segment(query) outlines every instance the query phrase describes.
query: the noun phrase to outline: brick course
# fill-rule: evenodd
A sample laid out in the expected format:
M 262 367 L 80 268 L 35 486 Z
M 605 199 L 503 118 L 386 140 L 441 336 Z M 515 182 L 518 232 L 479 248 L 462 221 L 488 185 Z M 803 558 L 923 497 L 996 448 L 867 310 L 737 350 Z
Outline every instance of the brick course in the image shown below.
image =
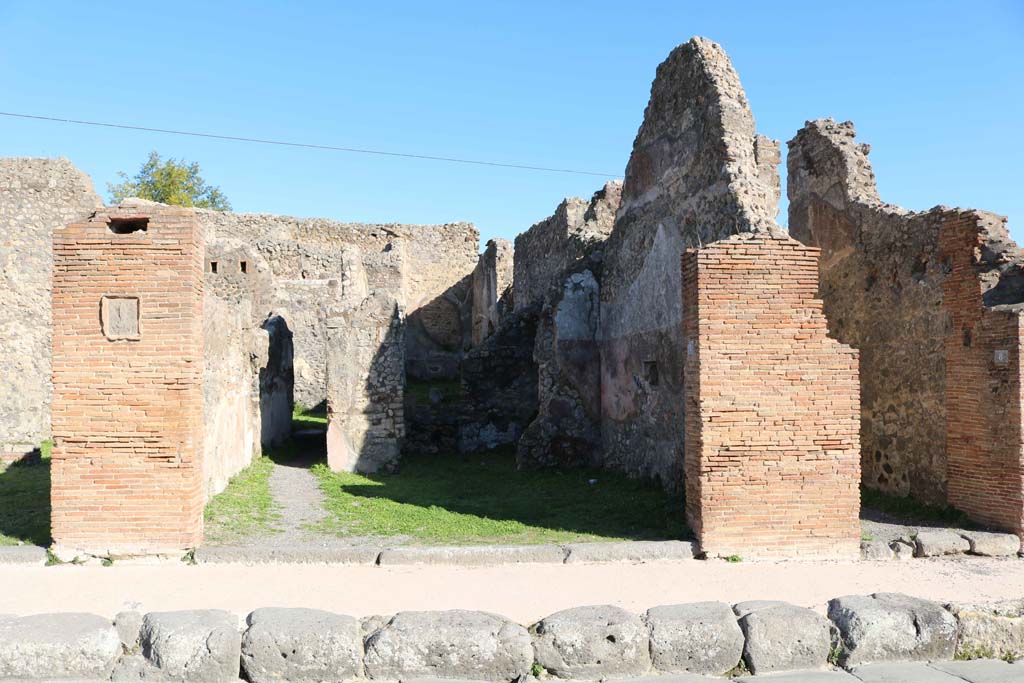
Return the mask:
M 946 214 L 939 235 L 939 248 L 949 273 L 942 283 L 943 307 L 951 320 L 945 342 L 947 419 L 946 423 L 948 495 L 950 505 L 966 512 L 972 519 L 1020 534 L 1024 531 L 1024 444 L 1022 438 L 1022 383 L 1020 356 L 1022 333 L 1020 306 L 991 309 L 983 301 L 984 284 L 979 276 L 983 265 L 982 250 L 990 214 L 954 211 Z
M 201 542 L 204 493 L 201 458 L 203 441 L 203 238 L 193 210 L 149 204 L 144 210 L 130 207 L 103 209 L 87 222 L 71 224 L 54 232 L 53 333 L 53 387 L 52 533 L 57 548 L 100 554 L 167 551 L 192 547 Z M 102 297 L 138 297 L 138 335 L 109 335 L 134 338 L 109 340 L 101 323 Z M 147 230 L 117 235 L 108 224 L 110 219 L 148 218 Z
M 821 301 L 817 298 L 819 250 L 802 245 L 781 233 L 745 234 L 684 252 L 683 285 L 685 360 L 685 461 L 687 518 L 704 551 L 713 556 L 773 557 L 788 556 L 859 558 L 859 392 L 857 351 L 828 337 Z

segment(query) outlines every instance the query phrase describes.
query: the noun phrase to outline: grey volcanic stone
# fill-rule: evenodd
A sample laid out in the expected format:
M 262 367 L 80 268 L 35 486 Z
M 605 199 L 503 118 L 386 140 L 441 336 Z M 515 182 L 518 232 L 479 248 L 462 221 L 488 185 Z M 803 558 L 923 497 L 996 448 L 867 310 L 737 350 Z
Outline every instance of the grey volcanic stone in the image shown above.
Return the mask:
M 117 632 L 125 652 L 131 653 L 137 650 L 139 646 L 140 633 L 143 620 L 143 615 L 136 611 L 123 611 L 116 615 L 114 621 L 114 626 Z
M 831 645 L 830 624 L 825 618 L 812 610 L 787 604 L 769 606 L 751 610 L 738 620 L 745 638 L 743 658 L 752 673 L 756 674 L 804 669 L 819 669 L 826 666 Z
M 984 655 L 1001 658 L 1009 656 L 1016 659 L 1024 656 L 1024 600 L 1015 600 L 995 603 L 975 605 L 967 604 L 953 604 L 948 607 L 958 621 L 958 631 L 957 652 L 968 657 Z
M 732 669 L 739 663 L 743 650 L 744 638 L 733 611 L 727 604 L 719 602 L 703 602 L 698 603 L 653 607 L 644 616 L 650 632 L 650 649 L 654 669 L 670 673 L 684 672 L 722 674 Z
M 534 546 L 476 546 L 454 547 L 403 547 L 388 549 L 380 553 L 379 565 L 433 564 L 440 565 L 479 566 L 527 563 L 561 563 L 565 561 L 566 551 L 561 547 L 550 545 L 536 545 Z
M 829 601 L 828 616 L 839 630 L 843 651 L 840 662 L 847 667 L 870 663 L 907 660 L 932 660 L 951 659 L 954 655 L 957 633 L 956 617 L 936 603 L 900 594 L 877 593 L 870 596 L 845 596 Z
M 37 546 L 23 545 L 25 546 L 0 546 L 0 564 L 44 564 L 47 558 L 45 549 Z
M 595 562 L 610 562 L 623 561 L 640 562 L 660 560 L 694 559 L 694 544 L 689 541 L 628 541 L 624 542 L 594 543 L 576 543 L 567 545 L 568 554 L 565 563 Z
M 743 676 L 732 680 L 741 683 L 764 683 L 768 681 L 772 683 L 858 683 L 858 678 L 844 671 L 800 671 L 773 675 L 769 678 L 753 676 Z
M 782 601 L 768 600 L 752 600 L 738 603 L 733 606 L 733 611 L 737 618 L 741 618 L 755 611 L 771 607 L 786 606 L 791 604 Z
M 969 542 L 969 553 L 977 555 L 999 557 L 1008 557 L 1017 555 L 1021 548 L 1020 538 L 1014 534 L 973 531 L 961 531 L 960 535 Z
M 529 673 L 534 660 L 530 637 L 525 628 L 500 616 L 474 611 L 452 610 L 439 612 L 403 612 L 396 615 L 386 624 L 366 638 L 364 664 L 366 673 L 369 678 L 393 680 L 416 678 L 460 678 L 491 681 L 508 681 Z
M 940 671 L 922 662 L 896 662 L 892 663 L 879 663 L 856 667 L 852 672 L 856 678 L 864 683 L 964 683 L 962 679 Z
M 1012 664 L 999 660 L 975 660 L 969 661 L 938 662 L 931 665 L 935 669 L 951 674 L 968 683 L 1024 683 L 1024 665 L 1018 664 Z
M 236 546 L 205 546 L 195 549 L 195 560 L 197 564 L 217 564 L 232 563 L 250 564 L 283 563 L 306 564 L 311 563 L 354 564 L 375 565 L 381 552 L 379 548 L 352 546 L 319 546 L 301 545 L 296 547 Z
M 645 676 L 626 679 L 616 679 L 608 681 L 608 683 L 726 683 L 726 679 L 715 676 L 710 676 L 688 673 L 677 673 L 675 674 L 670 674 L 651 676 Z
M 648 671 L 651 665 L 648 630 L 639 617 L 618 607 L 605 605 L 572 608 L 550 615 L 531 627 L 537 663 L 559 678 L 595 680 L 615 676 L 623 677 L 638 676 Z
M 149 613 L 144 616 L 140 637 L 142 653 L 148 662 L 166 677 L 184 681 L 206 682 L 236 680 L 239 674 L 241 636 L 238 630 L 238 620 L 232 613 L 219 610 L 194 610 Z
M 255 683 L 284 680 L 298 683 L 308 681 L 345 681 L 359 676 L 362 672 L 362 636 L 360 624 L 355 618 L 312 609 L 263 608 L 254 611 L 248 618 L 249 627 L 242 636 L 242 667 L 249 680 Z
M 861 558 L 865 560 L 890 560 L 894 559 L 894 552 L 887 542 L 875 540 L 876 541 L 862 541 L 860 545 L 861 551 Z
M 117 633 L 110 621 L 93 614 L 78 613 L 46 614 L 0 620 L 0 679 L 107 679 L 111 674 L 122 648 Z
M 951 530 L 923 530 L 918 532 L 915 542 L 915 557 L 933 557 L 966 553 L 970 548 L 970 543 L 957 533 Z
M 913 559 L 915 550 L 913 546 L 907 543 L 900 541 L 896 541 L 891 544 L 895 559 L 900 560 L 906 560 Z

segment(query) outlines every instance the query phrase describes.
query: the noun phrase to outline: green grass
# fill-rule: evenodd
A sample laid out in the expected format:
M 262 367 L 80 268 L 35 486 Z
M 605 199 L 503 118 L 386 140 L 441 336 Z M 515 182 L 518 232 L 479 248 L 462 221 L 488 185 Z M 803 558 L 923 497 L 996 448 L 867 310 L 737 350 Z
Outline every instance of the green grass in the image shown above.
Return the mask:
M 30 544 L 44 546 L 50 545 L 50 458 L 52 442 L 48 441 L 41 445 L 42 458 L 39 464 L 19 464 L 0 469 L 0 545 Z
M 297 403 L 294 408 L 292 422 L 292 427 L 295 431 L 304 429 L 319 428 L 325 428 L 328 422 L 327 418 L 326 409 L 314 410 L 306 408 L 301 404 Z
M 274 532 L 273 524 L 279 515 L 278 508 L 270 493 L 269 476 L 273 469 L 273 461 L 266 455 L 255 460 L 244 470 L 231 479 L 226 489 L 212 498 L 205 508 L 205 524 L 207 541 L 224 542 L 235 540 L 249 535 Z
M 425 544 L 527 544 L 624 539 L 674 539 L 688 537 L 681 498 L 668 495 L 653 483 L 634 480 L 603 470 L 515 470 L 514 455 L 506 450 L 470 456 L 428 457 L 405 456 L 400 474 L 367 476 L 332 472 L 322 463 L 312 468 L 325 495 L 328 518 L 319 529 L 342 536 L 405 537 L 406 542 Z
M 902 497 L 865 487 L 861 487 L 861 498 L 862 506 L 880 511 L 911 522 L 931 522 L 943 524 L 952 527 L 970 527 L 971 523 L 965 513 L 952 507 L 930 505 L 922 503 L 908 497 Z

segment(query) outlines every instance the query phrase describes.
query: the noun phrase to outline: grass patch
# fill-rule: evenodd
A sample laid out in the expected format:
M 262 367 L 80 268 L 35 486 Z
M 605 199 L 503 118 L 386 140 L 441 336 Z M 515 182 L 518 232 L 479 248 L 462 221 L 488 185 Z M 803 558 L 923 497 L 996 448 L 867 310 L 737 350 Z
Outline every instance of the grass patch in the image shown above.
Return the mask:
M 269 480 L 274 464 L 270 457 L 264 456 L 255 460 L 246 468 L 232 478 L 226 489 L 212 498 L 207 505 L 204 512 L 207 541 L 216 542 L 232 541 L 251 534 L 274 532 L 273 522 L 279 517 L 278 507 L 271 496 Z
M 326 408 L 309 409 L 301 404 L 297 403 L 293 409 L 292 427 L 293 431 L 307 429 L 326 428 L 327 422 L 327 417 Z
M 343 536 L 401 536 L 416 544 L 527 544 L 630 539 L 676 539 L 688 537 L 682 499 L 665 494 L 659 486 L 601 470 L 516 470 L 514 454 L 507 450 L 469 456 L 431 457 L 404 457 L 399 475 L 366 475 L 335 473 L 321 463 L 312 468 L 326 497 L 327 518 L 319 530 Z
M 862 506 L 874 509 L 911 522 L 930 522 L 943 524 L 952 527 L 969 527 L 973 526 L 965 513 L 952 507 L 931 505 L 925 504 L 908 497 L 902 497 L 861 486 L 861 498 Z
M 0 545 L 16 545 L 27 544 L 47 546 L 51 543 L 50 532 L 51 507 L 50 502 L 50 459 L 52 442 L 46 441 L 41 446 L 42 458 L 38 464 L 16 464 L 0 469 Z

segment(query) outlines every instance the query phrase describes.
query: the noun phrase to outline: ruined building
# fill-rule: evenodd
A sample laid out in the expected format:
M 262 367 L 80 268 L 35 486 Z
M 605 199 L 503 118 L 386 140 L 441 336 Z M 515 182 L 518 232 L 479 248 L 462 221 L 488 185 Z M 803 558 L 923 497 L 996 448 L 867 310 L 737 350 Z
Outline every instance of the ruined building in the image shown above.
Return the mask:
M 675 49 L 659 67 L 622 182 L 608 182 L 589 199 L 568 199 L 510 243 L 494 239 L 479 253 L 479 232 L 466 222 L 429 226 L 351 224 L 325 220 L 180 209 L 134 200 L 103 209 L 87 178 L 64 160 L 0 160 L 1 302 L 11 311 L 0 328 L 6 347 L 0 383 L 0 453 L 23 459 L 53 432 L 54 537 L 58 545 L 80 550 L 146 552 L 186 547 L 202 542 L 202 503 L 262 450 L 287 438 L 293 405 L 326 406 L 328 463 L 335 470 L 397 472 L 403 456 L 442 457 L 504 446 L 514 448 L 519 467 L 598 466 L 653 480 L 675 493 L 703 550 L 712 555 L 858 557 L 860 484 L 955 507 L 992 526 L 1024 533 L 1019 305 L 1024 299 L 1023 258 L 997 215 L 941 208 L 916 214 L 880 202 L 866 154 L 848 123 L 809 122 L 789 144 L 789 232 L 778 226 L 780 144 L 759 134 L 738 77 L 722 47 L 697 37 Z

